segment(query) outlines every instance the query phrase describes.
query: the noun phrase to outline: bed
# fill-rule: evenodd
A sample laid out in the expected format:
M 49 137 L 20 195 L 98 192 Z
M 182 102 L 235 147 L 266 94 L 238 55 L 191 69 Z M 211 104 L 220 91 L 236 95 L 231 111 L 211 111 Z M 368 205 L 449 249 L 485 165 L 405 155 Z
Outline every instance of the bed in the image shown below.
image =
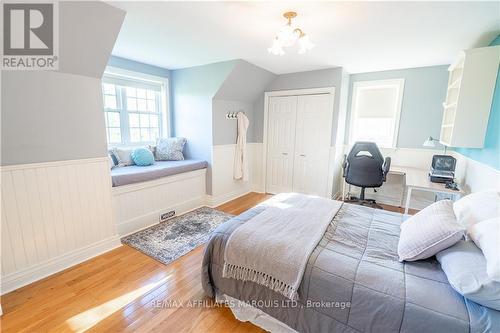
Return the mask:
M 215 230 L 206 246 L 202 266 L 202 282 L 205 292 L 219 301 L 226 301 L 238 319 L 252 322 L 267 330 L 275 332 L 453 332 L 489 332 L 500 331 L 500 313 L 467 300 L 455 291 L 449 284 L 439 264 L 434 258 L 413 262 L 399 262 L 397 253 L 400 225 L 405 219 L 405 215 L 344 203 L 335 218 L 310 256 L 298 292 L 300 299 L 293 301 L 274 291 L 254 282 L 223 278 L 224 251 L 230 235 L 239 227 L 262 212 L 265 208 L 257 206 L 221 225 Z

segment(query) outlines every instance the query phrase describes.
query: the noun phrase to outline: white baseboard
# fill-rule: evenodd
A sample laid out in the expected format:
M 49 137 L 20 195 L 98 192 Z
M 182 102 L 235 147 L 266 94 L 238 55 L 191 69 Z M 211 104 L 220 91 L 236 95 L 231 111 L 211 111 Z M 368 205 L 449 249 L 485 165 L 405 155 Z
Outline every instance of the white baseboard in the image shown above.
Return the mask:
M 4 294 L 39 280 L 73 266 L 99 255 L 121 246 L 120 239 L 118 236 L 114 236 L 95 243 L 67 253 L 58 257 L 42 262 L 30 267 L 2 277 L 1 286 L 1 294 Z
M 236 190 L 229 193 L 226 193 L 222 195 L 215 196 L 211 195 L 207 195 L 206 198 L 206 205 L 213 208 L 242 196 L 252 192 L 252 191 L 246 188 Z
M 252 191 L 250 192 L 265 193 L 264 186 L 265 185 L 258 183 L 260 184 L 251 184 L 250 190 Z
M 183 214 L 194 209 L 199 208 L 205 204 L 204 197 L 199 197 L 168 207 L 151 212 L 131 219 L 126 221 L 122 222 L 117 226 L 120 237 L 123 237 L 154 225 L 160 222 L 159 219 L 159 215 L 168 211 L 173 210 L 176 212 L 176 216 Z
M 341 192 L 335 192 L 334 194 L 333 192 L 330 199 L 337 200 L 342 197 L 340 196 L 342 195 Z

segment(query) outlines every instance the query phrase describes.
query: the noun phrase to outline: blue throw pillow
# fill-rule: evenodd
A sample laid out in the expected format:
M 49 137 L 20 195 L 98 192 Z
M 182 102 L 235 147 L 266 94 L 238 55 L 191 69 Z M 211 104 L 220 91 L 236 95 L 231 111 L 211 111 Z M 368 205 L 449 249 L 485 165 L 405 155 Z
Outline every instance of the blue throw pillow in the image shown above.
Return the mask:
M 148 166 L 154 164 L 154 157 L 151 151 L 147 148 L 135 148 L 131 155 L 132 159 L 136 165 L 141 166 Z

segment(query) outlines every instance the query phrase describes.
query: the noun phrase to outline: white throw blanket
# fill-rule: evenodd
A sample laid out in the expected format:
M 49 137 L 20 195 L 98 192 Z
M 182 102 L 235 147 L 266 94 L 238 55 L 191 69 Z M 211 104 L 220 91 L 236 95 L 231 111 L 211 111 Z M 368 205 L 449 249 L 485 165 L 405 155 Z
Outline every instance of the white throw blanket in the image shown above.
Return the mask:
M 341 206 L 342 202 L 316 197 L 293 193 L 277 195 L 263 204 L 266 209 L 236 229 L 231 235 L 225 248 L 224 258 L 223 277 L 254 282 L 265 286 L 293 300 L 299 299 L 297 293 L 308 260 L 312 252 L 323 236 L 328 226 L 337 213 Z
M 247 159 L 246 150 L 246 135 L 249 124 L 249 120 L 248 119 L 243 112 L 238 112 L 237 117 L 237 139 L 235 151 L 233 178 L 237 180 L 242 179 L 248 182 L 249 176 Z

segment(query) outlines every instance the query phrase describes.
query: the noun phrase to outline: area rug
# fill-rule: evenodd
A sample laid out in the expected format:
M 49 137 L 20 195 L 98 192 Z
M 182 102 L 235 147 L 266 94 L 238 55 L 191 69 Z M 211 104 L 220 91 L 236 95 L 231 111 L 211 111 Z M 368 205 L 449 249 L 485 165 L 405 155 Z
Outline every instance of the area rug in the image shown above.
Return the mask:
M 167 264 L 173 261 L 194 249 L 196 247 L 207 242 L 211 232 L 215 230 L 217 226 L 225 222 L 234 216 L 208 207 L 202 207 L 193 211 L 171 219 L 123 238 L 120 241 L 140 251 L 162 263 Z

